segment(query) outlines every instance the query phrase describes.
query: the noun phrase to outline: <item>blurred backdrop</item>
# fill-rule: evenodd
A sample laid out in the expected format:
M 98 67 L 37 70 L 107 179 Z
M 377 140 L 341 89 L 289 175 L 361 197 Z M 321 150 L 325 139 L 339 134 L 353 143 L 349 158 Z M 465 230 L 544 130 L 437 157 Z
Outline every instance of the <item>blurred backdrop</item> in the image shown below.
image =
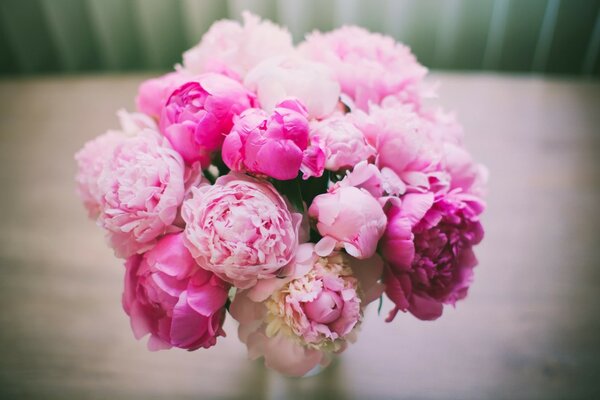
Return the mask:
M 375 31 L 389 34 L 411 46 L 421 62 L 434 69 L 507 71 L 511 72 L 600 76 L 600 0 L 43 0 L 0 0 L 0 75 L 98 71 L 147 70 L 156 71 L 169 69 L 179 61 L 182 51 L 194 45 L 215 19 L 238 18 L 245 9 L 288 26 L 297 42 L 312 29 L 328 30 L 343 24 L 358 24 Z

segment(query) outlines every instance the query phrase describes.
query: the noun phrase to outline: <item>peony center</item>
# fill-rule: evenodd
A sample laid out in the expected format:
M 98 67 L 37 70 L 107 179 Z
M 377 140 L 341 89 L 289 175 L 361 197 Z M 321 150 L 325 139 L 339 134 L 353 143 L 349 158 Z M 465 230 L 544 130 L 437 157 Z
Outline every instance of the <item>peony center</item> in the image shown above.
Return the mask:
M 304 304 L 304 311 L 309 319 L 317 323 L 328 324 L 333 322 L 339 318 L 342 312 L 343 306 L 343 300 L 337 293 L 327 290 L 323 290 L 319 294 L 313 301 Z

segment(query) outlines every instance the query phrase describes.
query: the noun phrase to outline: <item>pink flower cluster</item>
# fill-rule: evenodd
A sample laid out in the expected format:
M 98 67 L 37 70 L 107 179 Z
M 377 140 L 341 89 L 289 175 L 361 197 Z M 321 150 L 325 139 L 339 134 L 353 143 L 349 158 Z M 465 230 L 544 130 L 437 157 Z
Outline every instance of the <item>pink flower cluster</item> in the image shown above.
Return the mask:
M 121 128 L 109 131 L 84 145 L 77 155 L 77 189 L 90 217 L 105 230 L 108 243 L 125 264 L 123 306 L 136 338 L 149 337 L 148 346 L 152 351 L 177 347 L 189 350 L 212 347 L 224 333 L 223 324 L 228 314 L 239 323 L 239 339 L 247 345 L 250 358 L 264 358 L 266 365 L 285 374 L 300 376 L 319 365 L 325 365 L 357 338 L 367 305 L 386 294 L 393 304 L 388 322 L 401 310 L 425 321 L 441 317 L 444 308 L 466 297 L 477 262 L 472 248 L 482 240 L 483 230 L 479 218 L 484 209 L 486 170 L 472 159 L 462 143 L 462 129 L 452 115 L 426 105 L 423 80 L 427 71 L 406 47 L 385 36 L 348 26 L 329 33 L 314 33 L 295 48 L 287 30 L 246 13 L 242 23 L 221 20 L 213 25 L 197 46 L 184 53 L 183 64 L 173 72 L 141 83 L 137 97 L 138 113 L 118 112 Z

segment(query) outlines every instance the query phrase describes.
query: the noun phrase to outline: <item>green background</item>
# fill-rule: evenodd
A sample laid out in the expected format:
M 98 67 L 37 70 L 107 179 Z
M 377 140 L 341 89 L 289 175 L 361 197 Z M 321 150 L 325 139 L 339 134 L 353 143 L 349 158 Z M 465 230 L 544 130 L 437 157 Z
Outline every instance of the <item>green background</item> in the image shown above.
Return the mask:
M 297 42 L 309 31 L 316 29 L 327 30 L 343 24 L 358 24 L 375 31 L 387 33 L 411 46 L 421 62 L 434 69 L 461 70 L 486 70 L 593 76 L 600 76 L 600 0 L 242 0 L 0 0 L 0 75 L 54 73 L 83 71 L 167 70 L 180 61 L 181 53 L 196 43 L 213 21 L 223 18 L 238 18 L 245 8 L 289 27 Z

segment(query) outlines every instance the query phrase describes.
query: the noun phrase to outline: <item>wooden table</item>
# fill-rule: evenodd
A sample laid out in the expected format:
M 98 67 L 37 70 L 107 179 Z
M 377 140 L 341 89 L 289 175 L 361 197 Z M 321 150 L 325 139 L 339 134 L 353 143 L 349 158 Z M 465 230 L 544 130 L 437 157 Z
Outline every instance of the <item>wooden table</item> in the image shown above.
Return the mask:
M 358 341 L 329 369 L 314 378 L 285 379 L 246 359 L 245 347 L 237 341 L 235 322 L 226 322 L 227 337 L 211 350 L 188 353 L 184 351 L 148 352 L 144 343 L 134 339 L 120 304 L 123 268 L 104 244 L 102 232 L 88 219 L 74 192 L 74 152 L 87 140 L 118 123 L 113 113 L 120 107 L 132 108 L 137 85 L 146 75 L 17 79 L 0 81 L 0 398 L 101 399 L 245 399 L 249 398 L 432 399 L 535 399 L 600 398 L 600 84 L 596 82 L 485 75 L 440 75 L 442 103 L 458 112 L 466 127 L 468 147 L 491 171 L 489 206 L 484 218 L 487 236 L 478 250 L 480 262 L 469 297 L 433 324 L 402 315 L 389 325 L 371 308 Z

